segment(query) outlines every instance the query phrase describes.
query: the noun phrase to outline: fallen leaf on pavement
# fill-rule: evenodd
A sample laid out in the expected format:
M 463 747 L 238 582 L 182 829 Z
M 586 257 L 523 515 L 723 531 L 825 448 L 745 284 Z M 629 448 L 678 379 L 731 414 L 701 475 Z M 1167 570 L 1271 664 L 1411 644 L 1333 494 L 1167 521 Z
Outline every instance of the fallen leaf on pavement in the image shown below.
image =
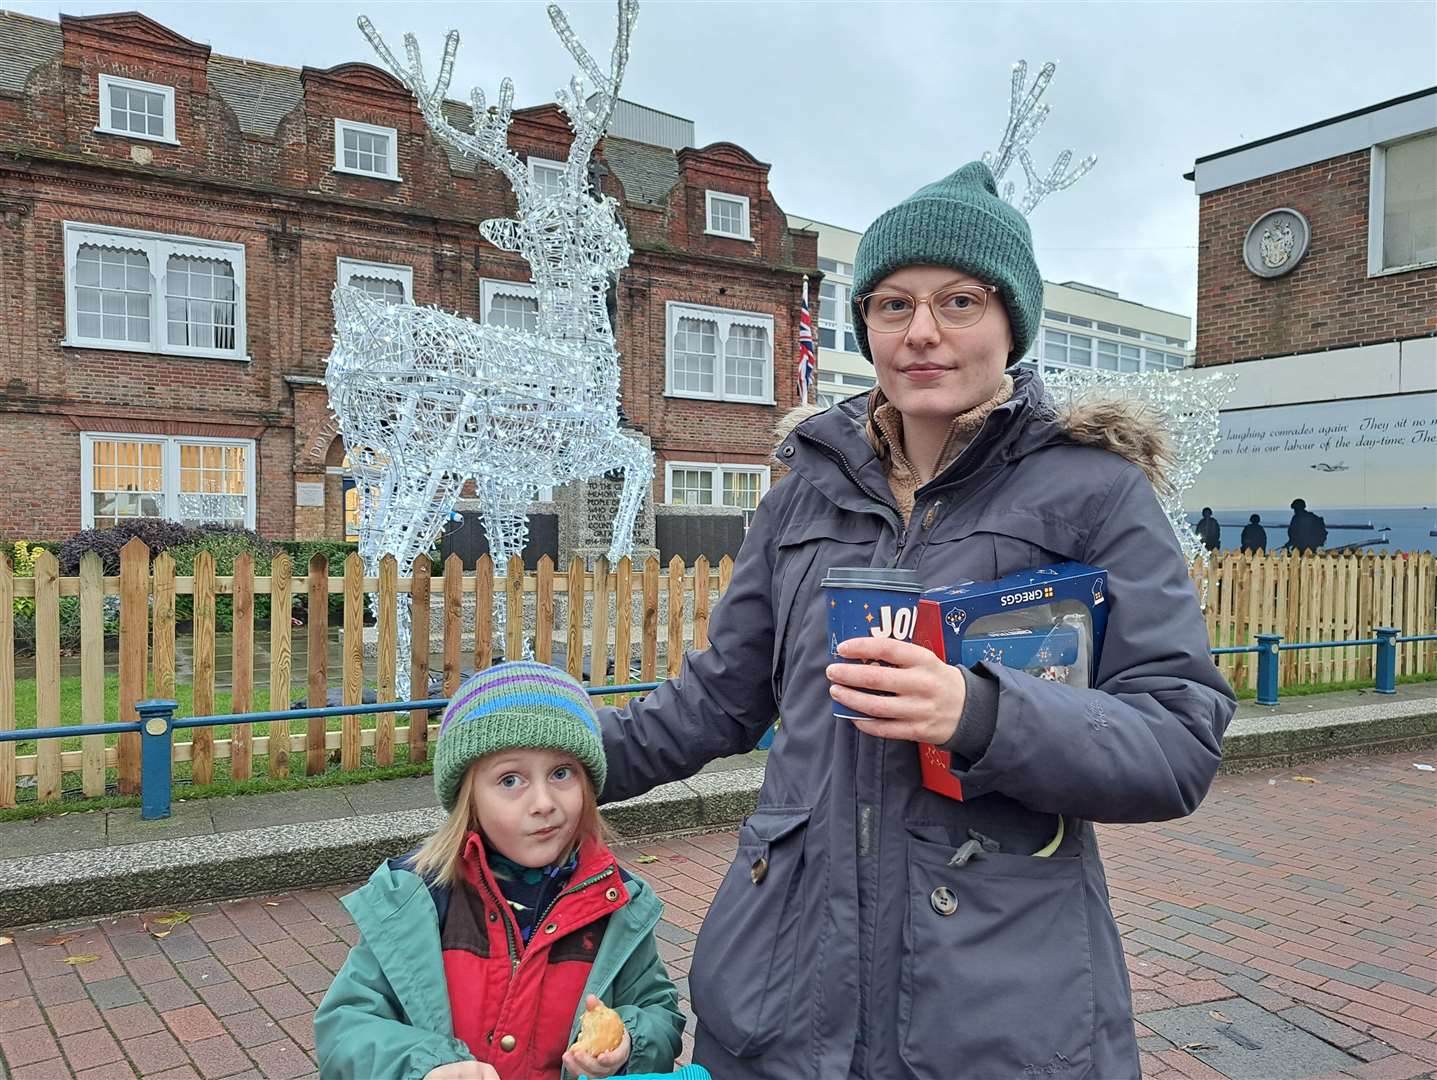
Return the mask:
M 1316 784 L 1321 782 L 1312 777 L 1301 775 L 1294 775 L 1291 779 L 1296 782 Z
M 643 864 L 653 863 L 658 861 L 656 856 L 644 854 L 646 855 L 640 855 L 635 858 L 635 862 Z
M 280 906 L 280 902 L 270 901 L 265 901 L 264 906 L 276 907 Z
M 1209 1011 L 1209 1017 L 1221 1023 L 1226 1023 L 1230 1024 L 1233 1021 L 1223 1013 L 1216 1010 Z
M 1201 1043 L 1187 1043 L 1182 1046 L 1183 1050 L 1191 1052 L 1211 1051 L 1217 1049 L 1216 1045 Z
M 63 934 L 38 942 L 43 946 L 63 946 L 80 935 L 77 934 Z
M 6 936 L 0 936 L 0 946 L 9 945 L 13 943 L 13 938 Z
M 63 962 L 69 965 L 81 965 L 91 963 L 101 958 L 96 954 L 78 954 L 66 957 Z
M 171 927 L 188 922 L 191 918 L 191 913 L 176 910 L 167 915 L 158 917 L 153 920 L 156 924 Z

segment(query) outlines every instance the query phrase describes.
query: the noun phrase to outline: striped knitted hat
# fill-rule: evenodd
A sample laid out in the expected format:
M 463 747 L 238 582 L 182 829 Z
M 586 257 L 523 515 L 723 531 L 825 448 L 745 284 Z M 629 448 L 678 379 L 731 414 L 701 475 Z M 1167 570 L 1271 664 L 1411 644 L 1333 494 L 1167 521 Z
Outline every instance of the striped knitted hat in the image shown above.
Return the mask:
M 472 675 L 462 683 L 444 711 L 435 748 L 433 776 L 437 797 L 446 810 L 452 810 L 460 783 L 470 764 L 491 752 L 513 748 L 552 749 L 572 754 L 586 769 L 597 792 L 602 791 L 606 777 L 606 759 L 597 717 L 584 687 L 565 671 L 532 660 L 502 663 Z

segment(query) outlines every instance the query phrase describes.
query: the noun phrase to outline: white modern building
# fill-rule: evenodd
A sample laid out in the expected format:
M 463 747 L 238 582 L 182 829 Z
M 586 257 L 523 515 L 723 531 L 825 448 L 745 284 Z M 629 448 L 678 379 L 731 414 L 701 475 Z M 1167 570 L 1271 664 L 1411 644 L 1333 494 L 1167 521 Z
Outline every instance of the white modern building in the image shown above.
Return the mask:
M 1117 292 L 1074 281 L 1058 283 L 1045 281 L 1041 332 L 1022 361 L 1046 371 L 1067 368 L 1095 368 L 1128 373 L 1178 370 L 1191 365 L 1192 318 L 1122 298 Z

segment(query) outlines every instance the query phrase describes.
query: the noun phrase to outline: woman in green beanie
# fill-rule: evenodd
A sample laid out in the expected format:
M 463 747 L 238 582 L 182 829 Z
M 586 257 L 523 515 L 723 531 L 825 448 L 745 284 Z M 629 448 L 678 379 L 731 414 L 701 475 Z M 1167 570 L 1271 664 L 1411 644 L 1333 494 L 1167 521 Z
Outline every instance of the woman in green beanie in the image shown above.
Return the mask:
M 855 260 L 854 321 L 861 350 L 876 364 L 877 389 L 802 420 L 784 435 L 775 456 L 789 471 L 760 503 L 725 595 L 710 619 L 710 648 L 686 656 L 680 676 L 623 710 L 600 710 L 609 769 L 603 799 L 627 798 L 695 772 L 709 759 L 751 749 L 781 713 L 757 808 L 740 829 L 737 856 L 708 910 L 688 975 L 697 1026 L 695 1056 L 719 1080 L 1129 1080 L 1140 1075 L 1129 983 L 1091 823 L 1155 821 L 1192 813 L 1208 790 L 1235 701 L 1214 665 L 1183 555 L 1152 488 L 1163 461 L 1161 434 L 1118 402 L 1056 412 L 1033 371 L 1016 366 L 1039 328 L 1043 289 L 1026 220 L 1000 197 L 988 168 L 972 162 L 882 214 L 864 234 Z M 844 656 L 884 663 L 831 665 L 821 580 L 828 567 L 889 566 L 916 570 L 925 585 L 989 579 L 1070 559 L 1108 570 L 1110 616 L 1091 690 L 993 664 L 950 668 L 920 646 L 884 638 L 845 644 Z M 921 786 L 917 743 L 949 750 L 966 799 L 952 800 Z M 871 721 L 835 719 L 835 701 L 869 714 Z

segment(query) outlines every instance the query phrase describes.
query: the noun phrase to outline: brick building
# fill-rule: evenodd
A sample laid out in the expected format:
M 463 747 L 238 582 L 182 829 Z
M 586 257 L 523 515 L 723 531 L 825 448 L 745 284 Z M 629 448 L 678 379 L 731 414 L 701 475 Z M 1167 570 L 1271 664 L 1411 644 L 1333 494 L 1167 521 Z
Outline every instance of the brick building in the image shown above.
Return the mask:
M 1223 546 L 1233 548 L 1253 512 L 1271 532 L 1269 547 L 1282 546 L 1294 497 L 1328 520 L 1328 547 L 1385 545 L 1403 549 L 1432 547 L 1437 532 L 1437 88 L 1431 88 L 1197 159 L 1191 174 L 1200 203 L 1196 366 L 1230 365 L 1238 383 L 1223 415 L 1223 442 L 1192 493 L 1190 508 L 1211 504 L 1224 527 Z
M 480 238 L 480 221 L 514 215 L 514 198 L 497 171 L 457 160 L 431 135 L 407 91 L 385 72 L 362 62 L 300 71 L 217 55 L 137 13 L 42 20 L 0 11 L 0 530 L 12 537 L 50 539 L 138 514 L 192 520 L 230 519 L 274 538 L 340 537 L 345 533 L 345 463 L 321 379 L 334 325 L 329 293 L 338 279 L 380 294 L 509 325 L 533 324 L 535 305 L 526 264 Z M 658 501 L 753 503 L 767 489 L 772 425 L 795 402 L 788 361 L 803 273 L 816 273 L 816 235 L 791 229 L 768 189 L 769 167 L 732 143 L 692 147 L 692 124 L 624 102 L 596 156 L 601 188 L 619 200 L 634 254 L 618 285 L 615 334 L 623 356 L 621 409 L 654 442 Z M 557 106 L 516 109 L 509 138 L 537 185 L 550 182 L 566 156 L 571 132 Z M 451 122 L 468 126 L 468 106 L 450 104 Z

